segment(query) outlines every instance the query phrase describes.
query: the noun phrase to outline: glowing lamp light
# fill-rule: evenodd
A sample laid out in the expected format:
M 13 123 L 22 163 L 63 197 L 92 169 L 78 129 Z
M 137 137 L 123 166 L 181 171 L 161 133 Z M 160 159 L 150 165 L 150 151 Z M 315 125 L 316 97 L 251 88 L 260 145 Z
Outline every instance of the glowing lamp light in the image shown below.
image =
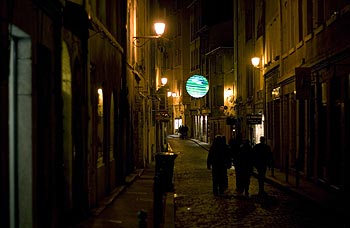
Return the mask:
M 103 92 L 102 88 L 98 88 L 97 90 L 98 96 L 98 101 L 97 108 L 98 116 L 103 117 Z
M 260 58 L 258 57 L 253 57 L 251 60 L 253 66 L 257 68 L 258 68 L 258 67 L 260 63 Z
M 233 96 L 233 90 L 230 88 L 229 88 L 226 90 L 225 97 L 229 97 Z
M 161 77 L 161 82 L 163 86 L 167 84 L 167 78 L 163 77 L 162 79 Z
M 172 96 L 172 92 L 170 91 L 167 92 L 167 97 L 171 97 Z
M 159 22 L 158 22 L 154 24 L 154 28 L 157 35 L 159 36 L 163 35 L 163 34 L 165 30 L 165 23 Z

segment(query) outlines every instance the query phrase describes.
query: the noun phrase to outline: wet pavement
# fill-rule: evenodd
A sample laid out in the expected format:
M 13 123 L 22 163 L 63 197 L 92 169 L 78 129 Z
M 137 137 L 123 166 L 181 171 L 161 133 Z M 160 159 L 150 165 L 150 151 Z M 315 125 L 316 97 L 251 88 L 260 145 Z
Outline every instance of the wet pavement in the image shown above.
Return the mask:
M 211 171 L 206 169 L 206 161 L 209 145 L 194 139 L 181 140 L 174 134 L 168 137 L 170 148 L 179 155 L 175 158 L 174 175 L 174 192 L 166 193 L 164 201 L 164 222 L 158 227 L 171 228 L 184 228 L 188 227 L 201 228 L 259 227 L 294 228 L 329 228 L 345 228 L 350 227 L 348 219 L 340 215 L 347 202 L 336 198 L 328 192 L 319 188 L 307 181 L 300 180 L 299 188 L 295 186 L 295 180 L 291 175 L 288 183 L 284 174 L 275 169 L 274 177 L 268 174 L 265 189 L 268 195 L 264 197 L 258 196 L 258 184 L 255 177 L 251 178 L 250 194 L 249 198 L 237 195 L 235 191 L 235 174 L 234 169 L 228 170 L 229 180 L 229 188 L 225 195 L 221 197 L 214 196 L 212 192 Z M 126 184 L 117 189 L 96 208 L 91 211 L 91 216 L 74 227 L 85 228 L 130 228 L 141 227 L 137 216 L 139 211 L 147 212 L 146 228 L 154 227 L 154 201 L 153 190 L 155 170 L 155 163 L 153 162 L 144 169 L 136 171 L 127 178 Z
M 169 142 L 174 152 L 179 153 L 175 163 L 174 175 L 175 187 L 175 227 L 181 228 L 188 227 L 279 227 L 285 227 L 349 227 L 349 222 L 329 208 L 325 208 L 312 201 L 300 196 L 300 194 L 293 194 L 285 188 L 278 188 L 274 185 L 266 184 L 265 189 L 268 195 L 263 197 L 258 195 L 258 183 L 255 177 L 251 178 L 250 194 L 249 198 L 235 194 L 235 174 L 234 169 L 228 170 L 229 180 L 229 189 L 223 197 L 214 196 L 212 192 L 211 171 L 206 169 L 206 162 L 208 145 L 192 140 L 181 140 L 177 138 L 171 137 Z
M 137 170 L 127 178 L 126 185 L 120 187 L 112 194 L 108 197 L 97 207 L 91 211 L 91 216 L 77 225 L 72 226 L 76 228 L 133 228 L 140 227 L 144 228 L 159 227 L 159 228 L 163 227 L 170 228 L 174 227 L 174 216 L 173 193 L 166 193 L 164 199 L 164 219 L 161 224 L 155 225 L 153 216 L 154 212 L 154 194 L 153 189 L 155 169 L 155 163 L 153 162 L 144 169 Z M 147 217 L 143 220 L 139 219 L 139 213 L 145 213 Z M 142 221 L 144 225 L 140 225 Z

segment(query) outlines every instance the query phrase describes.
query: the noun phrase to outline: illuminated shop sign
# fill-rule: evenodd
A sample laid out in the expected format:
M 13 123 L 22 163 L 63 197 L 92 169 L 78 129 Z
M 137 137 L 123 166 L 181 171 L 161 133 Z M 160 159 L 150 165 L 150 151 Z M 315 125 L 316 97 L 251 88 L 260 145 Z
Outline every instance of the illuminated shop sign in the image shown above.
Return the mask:
M 190 96 L 196 98 L 200 98 L 206 95 L 209 89 L 209 85 L 208 81 L 204 76 L 198 75 L 193 75 L 187 80 L 186 85 L 186 90 Z

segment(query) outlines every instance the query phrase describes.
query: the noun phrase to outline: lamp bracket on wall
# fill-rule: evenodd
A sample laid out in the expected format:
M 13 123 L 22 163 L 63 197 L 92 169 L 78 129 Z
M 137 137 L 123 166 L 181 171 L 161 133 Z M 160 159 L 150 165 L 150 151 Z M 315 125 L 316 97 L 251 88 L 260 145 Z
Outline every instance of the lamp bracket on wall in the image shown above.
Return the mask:
M 142 47 L 148 42 L 152 39 L 157 39 L 161 37 L 161 36 L 156 35 L 158 36 L 137 36 L 133 37 L 133 43 L 135 47 Z

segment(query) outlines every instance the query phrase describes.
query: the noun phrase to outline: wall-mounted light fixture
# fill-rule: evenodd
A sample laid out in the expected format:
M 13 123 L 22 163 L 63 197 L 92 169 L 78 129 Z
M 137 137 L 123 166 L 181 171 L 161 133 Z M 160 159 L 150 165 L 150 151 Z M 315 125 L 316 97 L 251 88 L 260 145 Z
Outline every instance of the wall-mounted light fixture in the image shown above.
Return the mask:
M 225 92 L 225 96 L 226 98 L 232 96 L 233 94 L 233 90 L 230 88 L 228 88 Z
M 229 88 L 225 90 L 225 92 L 224 96 L 227 102 L 232 103 L 233 103 L 233 89 Z
M 103 115 L 103 92 L 102 88 L 98 88 L 97 90 L 98 96 L 98 102 L 97 106 L 98 104 L 97 110 L 98 108 L 97 112 L 98 110 L 98 116 L 102 117 Z
M 157 22 L 154 24 L 154 28 L 157 35 L 159 38 L 162 34 L 163 36 L 163 34 L 165 30 L 165 23 L 161 22 Z
M 281 88 L 279 87 L 277 87 L 273 89 L 271 93 L 273 101 L 274 100 L 279 99 L 281 95 Z
M 234 104 L 233 106 L 234 100 L 234 91 L 233 89 L 229 87 L 224 91 L 225 105 L 224 105 L 222 110 L 226 116 L 230 116 L 234 115 Z
M 251 60 L 252 65 L 256 68 L 260 68 L 260 58 L 258 57 L 253 57 Z
M 165 23 L 161 22 L 158 22 L 154 23 L 154 29 L 156 33 L 156 35 L 150 36 L 134 36 L 134 44 L 136 47 L 140 47 L 144 45 L 149 39 L 157 39 L 161 37 L 164 33 L 165 29 Z M 144 41 L 145 42 L 140 42 L 140 39 L 143 39 Z
M 161 82 L 162 86 L 166 85 L 168 80 L 166 77 L 162 77 L 161 80 Z

